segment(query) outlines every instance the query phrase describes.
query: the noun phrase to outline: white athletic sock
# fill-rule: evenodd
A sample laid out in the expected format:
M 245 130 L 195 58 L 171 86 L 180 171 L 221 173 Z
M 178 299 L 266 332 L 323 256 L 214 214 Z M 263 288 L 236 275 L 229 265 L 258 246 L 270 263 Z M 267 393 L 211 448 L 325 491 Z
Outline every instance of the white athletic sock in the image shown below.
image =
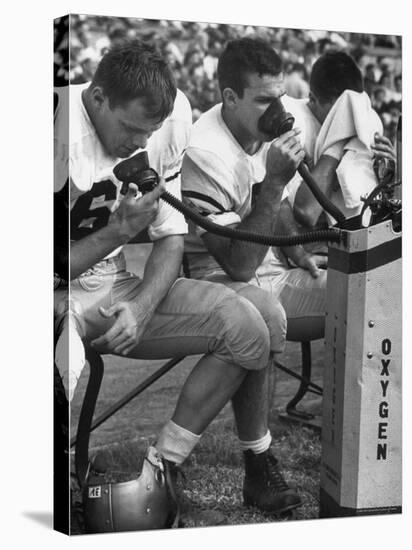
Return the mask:
M 62 329 L 57 341 L 55 351 L 55 362 L 60 374 L 67 398 L 69 402 L 72 400 L 76 386 L 86 362 L 84 346 L 77 329 L 76 324 L 72 316 L 69 312 L 63 322 Z
M 241 450 L 243 451 L 252 450 L 255 454 L 259 454 L 264 452 L 268 450 L 270 446 L 272 439 L 270 431 L 268 430 L 265 436 L 261 438 L 256 440 L 248 441 L 239 440 Z
M 189 456 L 193 449 L 200 439 L 201 435 L 194 434 L 170 420 L 163 428 L 160 433 L 157 441 L 155 445 L 156 449 L 162 454 L 165 459 L 173 462 L 179 465 L 183 463 L 185 459 Z

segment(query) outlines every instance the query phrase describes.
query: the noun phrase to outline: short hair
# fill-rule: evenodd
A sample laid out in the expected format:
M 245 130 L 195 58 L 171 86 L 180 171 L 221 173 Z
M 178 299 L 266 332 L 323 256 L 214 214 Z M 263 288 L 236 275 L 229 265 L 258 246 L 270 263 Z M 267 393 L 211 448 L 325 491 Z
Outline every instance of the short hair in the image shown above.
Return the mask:
M 312 67 L 310 78 L 310 88 L 319 100 L 322 103 L 333 100 L 340 96 L 344 90 L 352 90 L 358 92 L 364 92 L 362 72 L 352 57 L 343 52 L 330 52 L 319 57 Z
M 149 117 L 164 120 L 172 111 L 177 92 L 175 80 L 171 69 L 155 48 L 150 45 L 139 40 L 131 40 L 112 47 L 102 58 L 97 68 L 92 81 L 92 87 L 100 86 L 108 98 L 110 107 L 113 108 L 119 105 L 123 105 L 129 101 L 138 98 L 145 98 Z
M 249 38 L 235 39 L 228 42 L 218 61 L 217 73 L 220 90 L 222 93 L 225 88 L 231 88 L 237 93 L 239 97 L 243 97 L 244 90 L 248 84 L 247 77 L 251 74 L 256 73 L 260 76 L 265 75 L 271 75 L 276 76 L 280 74 L 282 70 L 282 60 L 270 44 L 260 39 Z

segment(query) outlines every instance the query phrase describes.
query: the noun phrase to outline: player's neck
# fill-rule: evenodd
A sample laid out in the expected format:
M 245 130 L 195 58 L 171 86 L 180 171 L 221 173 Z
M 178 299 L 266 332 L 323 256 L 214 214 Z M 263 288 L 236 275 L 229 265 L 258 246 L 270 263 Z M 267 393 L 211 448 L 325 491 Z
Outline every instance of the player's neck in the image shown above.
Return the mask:
M 81 100 L 86 111 L 93 125 L 94 127 L 95 125 L 95 116 L 92 103 L 89 96 L 88 89 L 84 89 L 81 93 Z
M 98 117 L 94 106 L 91 100 L 89 92 L 89 88 L 86 89 L 81 92 L 81 99 L 88 116 L 102 146 L 105 150 L 108 156 L 114 156 L 110 152 L 106 147 L 101 135 Z

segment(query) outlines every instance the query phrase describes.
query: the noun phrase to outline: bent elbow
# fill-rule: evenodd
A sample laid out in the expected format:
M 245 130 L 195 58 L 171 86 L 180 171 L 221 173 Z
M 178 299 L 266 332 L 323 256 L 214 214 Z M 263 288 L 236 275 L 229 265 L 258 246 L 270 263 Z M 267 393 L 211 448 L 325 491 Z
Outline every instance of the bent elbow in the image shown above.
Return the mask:
M 318 217 L 307 214 L 309 215 L 304 216 L 304 220 L 303 225 L 311 229 L 316 227 L 318 219 Z
M 238 269 L 226 269 L 226 271 L 232 280 L 233 280 L 237 282 L 249 282 L 255 274 L 254 270 L 246 268 L 242 268 Z
M 254 275 L 254 272 L 242 272 L 237 279 L 234 279 L 239 282 L 243 282 L 247 283 L 251 280 Z
M 311 228 L 315 227 L 317 223 L 319 217 L 316 212 L 309 209 L 304 208 L 300 208 L 295 206 L 294 210 L 294 214 L 298 222 L 302 225 L 306 227 Z

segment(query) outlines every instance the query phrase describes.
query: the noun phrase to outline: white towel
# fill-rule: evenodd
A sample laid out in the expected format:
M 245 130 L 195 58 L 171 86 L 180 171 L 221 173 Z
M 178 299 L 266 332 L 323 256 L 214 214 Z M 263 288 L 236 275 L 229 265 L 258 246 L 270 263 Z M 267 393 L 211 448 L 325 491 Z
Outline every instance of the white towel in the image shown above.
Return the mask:
M 323 123 L 316 140 L 314 156 L 315 164 L 322 154 L 330 155 L 340 161 L 337 171 L 338 179 L 343 195 L 345 206 L 349 208 L 354 208 L 360 204 L 360 197 L 368 195 L 375 186 L 377 182 L 373 172 L 372 165 L 373 154 L 370 147 L 374 142 L 374 136 L 375 132 L 382 133 L 382 124 L 377 114 L 372 108 L 368 95 L 364 92 L 360 93 L 349 90 L 345 90 L 334 104 Z

